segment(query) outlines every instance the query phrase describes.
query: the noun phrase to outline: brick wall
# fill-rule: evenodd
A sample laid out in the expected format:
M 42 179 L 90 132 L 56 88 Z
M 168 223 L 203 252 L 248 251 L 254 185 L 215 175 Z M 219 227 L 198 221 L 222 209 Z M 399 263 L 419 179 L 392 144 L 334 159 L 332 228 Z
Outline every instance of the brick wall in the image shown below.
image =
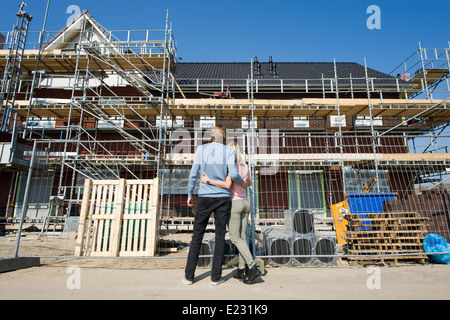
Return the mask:
M 258 117 L 257 122 L 257 124 L 258 128 L 275 129 L 294 128 L 293 122 L 293 118 L 291 117 Z
M 327 123 L 327 118 L 325 117 L 310 117 L 309 120 L 309 126 L 312 128 L 325 128 Z
M 242 126 L 242 118 L 240 117 L 218 117 L 220 116 L 216 117 L 216 125 L 222 125 L 223 127 L 232 129 L 237 128 L 241 128 Z
M 392 127 L 397 125 L 401 123 L 402 123 L 402 118 L 398 117 L 382 117 L 383 125 L 384 126 L 392 126 Z
M 257 117 L 257 128 L 262 129 L 294 129 L 294 122 L 293 117 L 261 117 Z M 216 116 L 216 125 L 220 125 L 226 128 L 231 129 L 242 128 L 242 117 L 238 116 Z M 329 128 L 338 128 L 336 127 L 331 127 L 330 117 L 309 117 L 309 128 L 320 128 L 324 129 Z M 383 117 L 383 126 L 389 127 L 394 126 L 402 122 L 402 119 L 397 117 Z M 200 121 L 200 116 L 184 116 L 184 127 L 189 128 L 194 128 L 195 121 Z M 346 115 L 346 122 L 345 126 L 350 127 L 354 126 L 355 117 L 351 115 Z

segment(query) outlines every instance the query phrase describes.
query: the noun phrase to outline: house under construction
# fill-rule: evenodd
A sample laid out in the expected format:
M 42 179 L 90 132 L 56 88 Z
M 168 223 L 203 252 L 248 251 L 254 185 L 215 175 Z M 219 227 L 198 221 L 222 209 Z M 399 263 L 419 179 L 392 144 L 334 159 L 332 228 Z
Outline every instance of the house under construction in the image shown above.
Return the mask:
M 59 32 L 38 33 L 27 30 L 32 17 L 21 8 L 13 31 L 3 33 L 0 55 L 1 89 L 1 129 L 0 208 L 4 235 L 21 228 L 40 233 L 78 231 L 76 255 L 120 255 L 120 248 L 134 245 L 135 256 L 140 256 L 139 250 L 154 240 L 154 250 L 141 255 L 167 254 L 167 234 L 191 230 L 194 211 L 187 206 L 187 179 L 196 146 L 208 141 L 208 129 L 218 124 L 227 128 L 227 141 L 237 140 L 251 171 L 253 185 L 249 192 L 252 208 L 251 230 L 252 248 L 255 255 L 267 257 L 273 265 L 294 264 L 333 264 L 338 256 L 373 258 L 423 256 L 422 242 L 427 233 L 436 233 L 450 241 L 450 195 L 447 190 L 449 161 L 447 127 L 450 120 L 449 98 L 450 86 L 450 45 L 443 48 L 420 48 L 387 74 L 353 62 L 282 62 L 273 57 L 254 57 L 242 63 L 200 63 L 178 62 L 176 44 L 168 18 L 162 30 L 107 30 L 85 10 Z M 134 205 L 127 202 L 126 209 L 140 210 L 147 201 L 145 187 L 122 187 L 118 181 L 151 181 L 155 210 L 152 233 L 143 232 L 147 225 L 131 217 L 120 225 L 102 218 L 80 228 L 83 223 L 101 212 L 90 206 L 117 207 L 112 197 L 121 191 L 126 198 L 137 197 Z M 211 254 L 213 240 L 205 239 L 205 255 Z M 97 196 L 85 188 L 104 185 L 97 192 Z M 105 234 L 115 233 L 120 239 L 105 240 Z M 131 229 L 129 241 L 123 239 L 126 228 Z M 346 251 L 336 252 L 338 246 L 343 245 Z

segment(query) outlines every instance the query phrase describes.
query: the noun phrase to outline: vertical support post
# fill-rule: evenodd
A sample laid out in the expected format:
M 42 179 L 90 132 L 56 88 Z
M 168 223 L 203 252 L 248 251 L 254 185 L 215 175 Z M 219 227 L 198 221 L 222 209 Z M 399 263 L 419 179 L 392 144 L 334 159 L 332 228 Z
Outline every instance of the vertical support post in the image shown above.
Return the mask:
M 247 241 L 250 241 L 250 247 L 254 260 L 256 256 L 255 235 L 255 220 L 257 212 L 257 205 L 256 201 L 258 192 L 256 180 L 254 155 L 256 154 L 255 145 L 256 134 L 255 130 L 254 107 L 254 99 L 253 88 L 254 84 L 253 71 L 254 73 L 253 64 L 253 58 L 251 61 L 250 89 L 251 109 L 250 134 L 247 134 L 249 151 L 248 155 L 248 159 L 250 175 L 252 183 L 249 194 L 250 196 L 250 206 L 251 210 L 250 215 L 250 234 Z
M 87 55 L 87 62 L 86 67 L 85 74 L 82 80 L 83 100 L 83 104 L 87 99 L 87 93 L 89 85 L 89 73 L 90 61 L 91 59 L 89 55 Z M 76 175 L 72 173 L 71 185 L 69 197 L 69 201 L 71 202 L 73 198 L 73 194 L 76 181 Z M 82 145 L 80 132 L 79 132 L 76 145 L 76 157 L 78 160 L 80 148 L 80 145 Z M 80 119 L 78 129 L 79 130 L 83 129 L 84 108 L 84 104 L 80 114 Z M 78 165 L 76 161 L 73 164 L 74 171 L 76 171 Z M 68 213 L 70 215 L 71 206 Z M 80 70 L 75 71 L 78 73 Z M 74 99 L 74 97 L 71 98 Z
M 27 115 L 25 119 L 25 125 L 23 134 L 23 138 L 27 137 L 26 136 L 26 132 L 28 127 L 28 120 L 30 115 L 34 94 L 35 86 L 37 79 L 36 79 L 39 69 L 40 60 L 43 47 L 43 41 L 45 33 L 48 14 L 49 10 L 50 0 L 47 0 L 47 4 L 45 14 L 43 26 L 42 30 L 40 34 L 39 43 L 39 50 L 36 63 L 35 70 L 33 77 L 30 94 L 29 97 L 29 102 L 28 106 Z M 40 78 L 39 81 L 41 80 Z
M 352 75 L 350 72 L 350 84 L 351 98 L 354 99 L 353 84 Z
M 172 55 L 169 51 L 169 41 L 170 43 L 169 37 L 171 32 L 169 32 L 169 12 L 168 9 L 166 13 L 164 46 L 164 59 L 163 63 L 161 93 L 160 101 L 161 105 L 159 129 L 158 153 L 157 158 L 157 169 L 156 178 L 162 181 L 164 181 L 166 158 L 165 160 L 167 144 L 167 123 L 169 94 L 169 88 L 174 86 L 170 86 L 171 76 L 170 78 L 171 70 L 171 63 Z M 158 216 L 162 216 L 163 207 L 164 183 L 161 183 L 159 193 L 160 199 L 159 203 Z
M 23 206 L 22 210 L 22 214 L 18 230 L 16 243 L 14 256 L 18 258 L 18 250 L 19 250 L 21 234 L 23 227 L 24 220 L 27 214 L 28 204 L 30 189 L 31 181 L 33 172 L 35 157 L 37 146 L 37 140 L 34 140 L 32 155 L 31 157 L 29 170 L 28 173 L 26 185 L 24 196 Z
M 110 251 L 111 257 L 115 257 L 119 256 L 120 232 L 121 230 L 123 211 L 125 190 L 126 186 L 126 179 L 120 179 L 114 194 L 114 202 L 112 226 L 112 241 Z
M 149 207 L 148 211 L 149 211 L 150 218 L 148 222 L 147 233 L 147 241 L 146 239 L 147 248 L 146 252 L 148 252 L 149 256 L 155 256 L 157 251 L 157 246 L 159 234 L 159 214 L 160 210 L 159 209 L 160 205 L 158 203 L 159 195 L 158 193 L 160 189 L 159 179 L 156 177 L 153 181 L 153 185 L 151 186 L 151 190 L 149 202 Z
M 370 93 L 369 82 L 368 73 L 367 69 L 366 58 L 364 58 L 365 74 L 366 82 L 366 86 L 368 101 L 369 115 L 370 119 L 371 137 L 372 148 L 374 157 L 375 172 L 377 193 L 378 192 L 379 194 L 380 190 L 379 176 L 378 165 L 377 154 L 376 145 L 376 141 L 377 137 L 375 137 L 374 124 L 373 126 L 374 122 L 372 111 L 373 106 L 372 106 L 371 102 Z
M 71 129 L 71 121 L 73 108 L 76 101 L 76 95 L 77 86 L 79 82 L 80 70 L 79 71 L 82 47 L 81 44 L 85 35 L 86 31 L 86 17 L 83 17 L 78 44 L 76 47 L 77 53 L 76 68 L 75 66 L 74 80 L 72 90 L 71 100 L 66 129 L 66 135 L 64 145 L 63 153 L 63 157 L 61 165 L 60 175 L 58 189 L 58 195 L 62 195 L 63 190 L 62 185 L 64 173 L 65 166 L 64 162 L 66 158 L 68 142 L 72 134 Z
M 74 254 L 76 256 L 81 256 L 83 252 L 84 242 L 84 236 L 86 224 L 85 224 L 88 213 L 89 205 L 91 198 L 91 192 L 90 192 L 92 184 L 92 179 L 85 179 L 84 189 L 82 202 L 80 214 L 79 221 L 77 236 L 78 239 L 76 243 Z M 93 202 L 91 205 L 94 206 Z
M 449 42 L 449 48 L 446 48 L 445 50 L 447 63 L 447 67 L 450 74 L 450 59 L 449 55 L 450 49 L 450 40 Z M 447 88 L 448 86 L 448 81 L 447 83 Z
M 429 90 L 426 75 L 426 70 L 424 60 L 424 50 L 421 46 L 421 44 L 419 41 L 419 55 L 422 67 L 422 71 L 424 83 L 424 87 L 426 92 L 427 98 L 428 99 L 430 99 L 433 103 L 433 97 Z M 426 55 L 426 52 L 425 53 Z
M 339 123 L 338 129 L 339 147 L 341 156 L 340 160 L 340 164 L 342 173 L 342 179 L 344 195 L 346 194 L 346 184 L 344 170 L 345 169 L 344 164 L 344 153 L 343 146 L 342 129 L 342 125 Z M 340 121 L 341 114 L 340 109 L 339 92 L 338 81 L 337 68 L 336 61 L 334 58 L 334 70 L 335 80 L 334 78 L 335 83 L 336 105 L 338 116 L 339 121 Z M 346 121 L 346 117 L 345 120 L 343 121 Z
M 326 97 L 325 90 L 324 81 L 324 77 L 322 72 L 321 84 L 322 82 L 322 95 L 325 100 Z

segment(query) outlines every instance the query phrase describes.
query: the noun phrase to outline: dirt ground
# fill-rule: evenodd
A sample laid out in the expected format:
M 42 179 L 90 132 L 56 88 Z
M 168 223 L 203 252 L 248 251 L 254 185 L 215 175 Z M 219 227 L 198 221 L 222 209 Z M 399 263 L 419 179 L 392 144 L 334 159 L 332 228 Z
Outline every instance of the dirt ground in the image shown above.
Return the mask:
M 225 300 L 229 299 L 236 300 L 244 299 L 259 300 L 335 300 L 373 300 L 377 299 L 390 300 L 424 300 L 450 300 L 450 266 L 435 264 L 405 264 L 396 266 L 368 267 L 265 267 L 265 275 L 252 285 L 246 285 L 232 277 L 233 268 L 224 268 L 223 272 L 226 282 L 216 287 L 210 285 L 210 269 L 198 267 L 194 284 L 188 286 L 181 282 L 185 259 L 174 259 L 169 262 L 165 259 L 123 259 L 119 260 L 93 259 L 41 259 L 41 266 L 13 271 L 0 274 L 0 299 L 5 300 L 15 299 L 26 300 L 95 300 L 99 299 L 118 300 Z

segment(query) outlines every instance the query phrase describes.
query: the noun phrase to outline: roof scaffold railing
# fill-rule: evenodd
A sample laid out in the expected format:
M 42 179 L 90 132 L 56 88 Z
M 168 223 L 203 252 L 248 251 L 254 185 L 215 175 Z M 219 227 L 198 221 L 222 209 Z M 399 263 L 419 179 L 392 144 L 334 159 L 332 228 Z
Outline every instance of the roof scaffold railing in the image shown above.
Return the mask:
M 412 88 L 407 94 L 407 99 L 413 99 L 421 95 L 425 95 L 426 99 L 433 100 L 437 94 L 450 93 L 450 41 L 447 48 L 424 48 L 419 41 L 419 49 L 407 58 L 390 73 L 393 76 L 401 79 L 407 81 L 412 84 Z

